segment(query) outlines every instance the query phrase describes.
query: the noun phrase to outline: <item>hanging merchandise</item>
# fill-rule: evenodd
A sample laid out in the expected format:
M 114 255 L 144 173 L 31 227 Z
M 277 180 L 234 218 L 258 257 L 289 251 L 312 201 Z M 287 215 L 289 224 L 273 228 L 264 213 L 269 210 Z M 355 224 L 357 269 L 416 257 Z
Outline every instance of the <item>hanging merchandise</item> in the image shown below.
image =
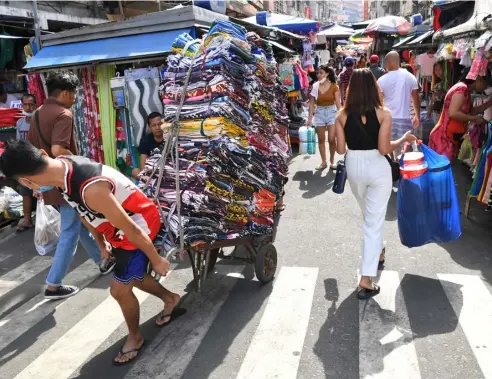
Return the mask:
M 78 154 L 85 157 L 90 158 L 90 143 L 89 139 L 88 128 L 85 122 L 85 107 L 84 105 L 85 101 L 84 90 L 83 86 L 78 88 L 76 92 L 75 101 L 72 109 L 73 113 L 73 117 L 75 130 L 77 137 L 77 148 Z
M 435 152 L 422 143 L 420 147 L 424 157 L 424 163 L 413 158 L 413 162 L 406 161 L 404 152 L 400 161 L 402 175 L 399 182 L 398 199 L 398 224 L 401 242 L 408 247 L 416 247 L 431 243 L 439 243 L 452 241 L 457 239 L 461 236 L 460 212 L 456 189 L 450 162 L 448 158 Z
M 91 160 L 102 163 L 104 162 L 104 156 L 102 146 L 102 137 L 99 114 L 99 106 L 96 81 L 96 74 L 93 67 L 81 69 L 82 84 L 83 88 L 84 112 L 84 118 L 85 122 L 77 125 L 80 129 L 85 127 L 87 131 L 87 135 L 89 154 Z
M 138 145 L 142 137 L 146 134 L 147 128 L 147 117 L 153 112 L 163 113 L 163 105 L 159 97 L 159 90 L 160 81 L 158 68 L 142 68 L 144 69 L 125 70 L 125 81 L 131 124 L 133 129 L 134 143 Z
M 172 50 L 178 52 L 169 56 L 167 69 L 163 76 L 165 109 L 163 129 L 166 142 L 161 155 L 155 155 L 147 160 L 146 168 L 141 174 L 141 187 L 147 196 L 157 200 L 162 216 L 163 226 L 158 243 L 168 250 L 173 246 L 188 247 L 221 240 L 272 233 L 275 203 L 282 195 L 287 172 L 286 160 L 289 155 L 287 128 L 288 121 L 285 106 L 285 93 L 278 81 L 275 62 L 269 46 L 253 35 L 247 36 L 244 28 L 227 21 L 214 21 L 200 49 L 200 42 L 193 41 L 188 44 L 196 54 L 188 54 L 181 41 L 192 40 L 186 33 L 175 40 Z
M 115 74 L 115 65 L 101 65 L 96 68 L 98 88 L 98 97 L 100 117 L 101 132 L 104 155 L 104 163 L 111 167 L 116 168 L 116 117 L 116 113 L 113 106 L 111 89 L 110 84 L 111 79 Z
M 41 74 L 37 73 L 27 73 L 28 92 L 35 97 L 37 108 L 44 104 L 44 100 L 46 99 L 46 94 L 41 77 Z
M 119 76 L 119 73 L 117 73 L 117 76 L 111 79 L 110 86 L 111 87 L 113 107 L 116 108 L 126 107 L 125 92 L 125 78 Z

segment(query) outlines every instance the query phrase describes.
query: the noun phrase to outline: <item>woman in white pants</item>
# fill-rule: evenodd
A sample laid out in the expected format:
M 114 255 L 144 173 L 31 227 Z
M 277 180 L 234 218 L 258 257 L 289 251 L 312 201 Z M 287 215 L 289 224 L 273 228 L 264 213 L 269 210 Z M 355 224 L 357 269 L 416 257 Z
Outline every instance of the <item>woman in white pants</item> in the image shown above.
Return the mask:
M 349 84 L 346 101 L 343 109 L 339 113 L 336 120 L 337 153 L 345 154 L 347 144 L 346 167 L 348 180 L 353 193 L 361 208 L 364 217 L 363 226 L 363 250 L 362 254 L 360 288 L 358 299 L 367 299 L 378 294 L 380 289 L 371 279 L 377 275 L 379 260 L 384 261 L 383 229 L 388 202 L 392 191 L 392 177 L 390 165 L 384 155 L 391 153 L 403 143 L 417 140 L 408 132 L 397 141 L 391 141 L 391 126 L 392 122 L 391 113 L 388 109 L 383 107 L 382 95 L 376 82 L 375 78 L 369 69 L 359 69 L 354 71 Z

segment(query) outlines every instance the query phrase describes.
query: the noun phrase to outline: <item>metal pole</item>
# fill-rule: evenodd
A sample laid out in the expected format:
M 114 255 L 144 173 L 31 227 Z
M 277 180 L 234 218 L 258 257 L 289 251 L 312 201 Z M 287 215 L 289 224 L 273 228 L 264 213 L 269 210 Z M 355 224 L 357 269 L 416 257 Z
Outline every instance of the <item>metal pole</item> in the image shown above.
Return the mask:
M 41 33 L 40 26 L 40 22 L 38 14 L 37 4 L 37 0 L 33 0 L 32 2 L 33 6 L 34 25 L 35 33 L 35 39 L 38 52 L 41 48 L 41 43 L 40 39 Z

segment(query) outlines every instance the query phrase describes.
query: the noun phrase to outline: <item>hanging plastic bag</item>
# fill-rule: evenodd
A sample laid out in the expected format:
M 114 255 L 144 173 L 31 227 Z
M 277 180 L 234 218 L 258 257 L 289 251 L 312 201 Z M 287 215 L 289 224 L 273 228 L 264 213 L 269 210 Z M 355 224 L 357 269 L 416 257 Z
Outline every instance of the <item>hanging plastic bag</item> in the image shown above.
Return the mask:
M 34 241 L 37 252 L 41 255 L 44 255 L 56 249 L 61 229 L 61 219 L 60 214 L 53 206 L 47 205 L 40 199 L 37 204 L 36 215 L 36 219 Z
M 461 234 L 460 215 L 459 204 L 454 180 L 449 159 L 445 156 L 438 154 L 422 143 L 420 146 L 428 169 L 420 175 L 402 175 L 399 183 L 398 200 L 398 224 L 401 242 L 408 247 L 416 247 L 431 243 L 439 243 L 452 241 L 458 239 Z M 403 164 L 403 157 L 401 163 Z
M 462 143 L 458 157 L 459 160 L 464 161 L 470 161 L 473 157 L 473 146 L 468 136 L 465 136 Z

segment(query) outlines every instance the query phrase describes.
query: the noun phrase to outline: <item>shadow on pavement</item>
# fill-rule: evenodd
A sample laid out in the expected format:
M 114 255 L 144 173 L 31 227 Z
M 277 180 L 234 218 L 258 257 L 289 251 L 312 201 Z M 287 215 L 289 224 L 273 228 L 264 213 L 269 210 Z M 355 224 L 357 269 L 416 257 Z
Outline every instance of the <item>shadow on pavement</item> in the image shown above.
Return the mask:
M 351 293 L 343 302 L 338 305 L 339 293 L 337 280 L 332 278 L 324 280 L 325 290 L 325 299 L 331 302 L 326 321 L 320 330 L 319 337 L 313 349 L 314 353 L 317 355 L 324 366 L 325 379 L 348 379 L 359 378 L 359 324 L 358 317 L 359 301 L 356 297 L 356 292 Z
M 454 332 L 457 328 L 459 316 L 463 303 L 460 286 L 454 283 L 442 282 L 436 279 L 406 274 L 396 292 L 396 311 L 381 308 L 377 301 L 377 297 L 364 302 L 358 301 L 355 290 L 341 303 L 337 305 L 339 295 L 336 279 L 325 279 L 326 299 L 331 302 L 326 321 L 320 331 L 318 340 L 313 350 L 323 364 L 326 379 L 350 379 L 375 375 L 384 371 L 384 358 L 394 350 L 415 340 L 435 335 L 443 335 Z M 425 357 L 427 366 L 438 367 L 443 365 L 442 355 L 446 348 Z M 401 334 L 399 338 L 383 345 L 380 341 L 396 329 Z M 458 299 L 453 308 L 442 286 L 446 286 L 447 291 L 455 294 L 454 299 Z M 364 346 L 360 346 L 359 334 L 364 334 Z M 458 315 L 454 309 L 459 309 Z M 457 348 L 451 345 L 449 349 Z
M 332 188 L 335 176 L 335 172 L 327 169 L 322 171 L 321 170 L 311 171 L 299 171 L 293 176 L 292 180 L 300 182 L 299 185 L 299 189 L 304 192 L 302 197 L 306 199 L 310 199 L 315 197 L 321 195 Z M 327 172 L 325 176 L 321 175 L 326 172 Z
M 455 162 L 453 165 L 453 172 L 460 202 L 462 235 L 459 240 L 448 243 L 440 244 L 440 246 L 448 252 L 453 260 L 460 265 L 466 268 L 476 270 L 480 270 L 484 279 L 490 283 L 492 283 L 492 219 L 492 213 L 486 212 L 484 207 L 474 199 L 472 200 L 469 218 L 465 217 L 465 206 L 467 198 L 467 194 L 471 186 L 472 182 L 471 174 L 469 168 L 461 162 Z

